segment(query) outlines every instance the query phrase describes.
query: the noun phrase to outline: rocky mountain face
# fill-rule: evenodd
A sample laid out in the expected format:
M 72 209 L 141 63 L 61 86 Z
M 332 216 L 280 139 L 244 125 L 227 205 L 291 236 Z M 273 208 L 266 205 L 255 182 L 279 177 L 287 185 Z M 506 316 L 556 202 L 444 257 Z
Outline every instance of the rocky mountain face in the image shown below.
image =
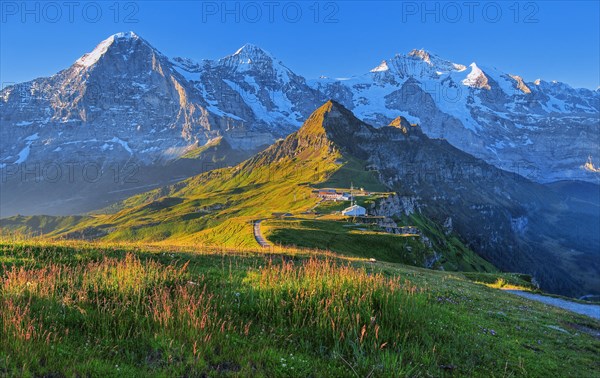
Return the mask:
M 319 104 L 325 101 L 323 94 L 310 87 L 304 78 L 296 74 L 267 52 L 254 45 L 247 44 L 231 55 L 215 61 L 206 60 L 198 64 L 182 58 L 174 58 L 178 69 L 210 104 L 209 110 L 216 114 L 230 117 L 244 123 L 248 127 L 245 133 L 235 132 L 229 139 L 235 139 L 234 145 L 249 145 L 256 147 L 256 139 L 260 132 L 268 143 L 277 138 L 283 137 L 298 129 L 303 122 Z
M 261 125 L 275 138 L 285 136 L 298 127 L 314 109 L 327 99 L 334 99 L 353 111 L 359 118 L 377 127 L 386 125 L 398 116 L 403 116 L 414 123 L 419 123 L 429 137 L 446 139 L 454 146 L 505 170 L 517 173 L 538 182 L 550 182 L 560 180 L 578 180 L 599 182 L 598 169 L 590 159 L 600 160 L 597 149 L 600 142 L 600 90 L 573 89 L 564 83 L 537 81 L 528 84 L 521 77 L 504 73 L 494 68 L 480 67 L 474 63 L 468 66 L 453 63 L 422 50 L 414 50 L 406 55 L 398 55 L 383 62 L 368 73 L 347 79 L 322 78 L 308 81 L 293 72 L 270 54 L 253 45 L 246 45 L 232 55 L 217 61 L 182 64 L 179 68 L 216 107 L 253 125 Z
M 219 128 L 222 120 L 206 111 L 206 102 L 173 67 L 169 60 L 145 41 L 133 33 L 121 33 L 110 37 L 101 43 L 91 52 L 81 57 L 70 67 L 49 78 L 42 78 L 3 89 L 0 98 L 2 164 L 64 160 L 65 156 L 78 161 L 121 161 L 131 158 L 146 162 L 175 157 L 188 146 L 196 144 L 202 145 L 217 134 L 214 130 Z
M 458 235 L 475 251 L 501 269 L 532 274 L 546 290 L 571 295 L 600 291 L 598 256 L 600 240 L 594 229 L 600 227 L 599 212 L 580 209 L 573 199 L 567 200 L 545 186 L 513 173 L 502 170 L 456 148 L 444 140 L 428 138 L 417 125 L 410 126 L 406 120 L 398 119 L 386 127 L 375 128 L 359 120 L 339 103 L 329 102 L 323 125 L 324 132 L 332 146 L 344 156 L 364 161 L 368 170 L 376 171 L 382 183 L 397 194 L 379 204 L 373 211 L 377 214 L 387 216 L 399 216 L 419 212 Z M 411 127 L 410 132 L 398 126 Z M 303 130 L 297 133 L 302 138 Z
M 505 170 L 517 173 L 538 182 L 546 182 L 572 179 L 597 182 L 599 177 L 593 164 L 585 165 L 590 155 L 598 161 L 598 146 L 600 142 L 600 91 L 573 88 L 563 83 L 541 81 L 525 82 L 518 76 L 504 73 L 494 68 L 480 67 L 473 63 L 468 66 L 452 63 L 422 50 L 414 50 L 406 55 L 398 55 L 382 63 L 366 74 L 345 80 L 323 78 L 310 82 L 313 86 L 353 111 L 360 119 L 375 125 L 384 125 L 397 116 L 404 116 L 412 122 L 419 123 L 430 138 L 445 138 L 452 145 Z
M 53 76 L 7 87 L 0 92 L 0 168 L 3 172 L 2 190 L 15 198 L 35 179 L 38 189 L 29 200 L 31 208 L 13 207 L 2 198 L 3 216 L 16 212 L 37 213 L 36 208 L 59 214 L 63 204 L 75 195 L 82 196 L 95 192 L 119 191 L 159 185 L 200 172 L 200 167 L 165 169 L 172 175 L 138 174 L 135 185 L 124 185 L 121 179 L 131 169 L 142 172 L 168 166 L 195 149 L 200 149 L 220 138 L 236 152 L 236 158 L 226 164 L 233 164 L 296 130 L 313 111 L 327 99 L 332 98 L 353 111 L 357 117 L 378 127 L 388 124 L 399 116 L 421 125 L 423 132 L 431 138 L 444 138 L 452 145 L 493 165 L 540 182 L 574 179 L 597 183 L 600 172 L 598 165 L 600 91 L 573 88 L 561 83 L 538 81 L 531 83 L 491 68 L 455 64 L 420 49 L 384 61 L 370 72 L 348 79 L 318 79 L 309 81 L 292 71 L 272 55 L 253 45 L 246 45 L 223 59 L 196 62 L 183 58 L 167 58 L 134 32 L 112 35 L 68 68 Z M 91 185 L 84 176 L 98 177 L 107 185 Z M 72 205 L 71 211 L 79 212 L 91 209 Z M 116 182 L 111 171 L 120 171 Z M 73 168 L 78 179 L 70 180 Z M 58 175 L 60 183 L 49 182 Z M 88 201 L 88 207 L 100 207 Z M 90 163 L 94 172 L 87 172 Z
M 18 213 L 33 214 L 39 213 L 66 214 L 93 210 L 137 192 L 224 165 L 235 164 L 272 142 L 273 136 L 261 137 L 257 127 L 257 136 L 251 144 L 235 143 L 237 134 L 245 135 L 246 124 L 238 118 L 211 111 L 211 105 L 195 87 L 178 70 L 175 64 L 133 32 L 116 34 L 103 41 L 91 52 L 82 56 L 71 67 L 52 76 L 8 87 L 0 92 L 0 168 L 2 172 L 2 216 Z M 228 147 L 234 144 L 236 148 L 221 148 L 229 154 L 206 161 L 200 158 L 195 164 L 179 159 L 188 153 L 211 145 L 222 137 L 232 135 L 232 142 L 223 141 Z

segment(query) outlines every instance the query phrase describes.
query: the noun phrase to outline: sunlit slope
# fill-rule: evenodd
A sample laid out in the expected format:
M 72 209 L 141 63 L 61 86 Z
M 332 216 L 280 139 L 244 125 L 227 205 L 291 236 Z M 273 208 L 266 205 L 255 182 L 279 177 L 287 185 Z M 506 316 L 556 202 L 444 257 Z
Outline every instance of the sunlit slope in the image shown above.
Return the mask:
M 190 253 L 167 249 L 132 249 L 78 244 L 0 243 L 0 371 L 6 376 L 116 376 L 139 377 L 189 376 L 348 377 L 443 376 L 476 377 L 593 377 L 597 371 L 600 348 L 598 321 L 470 282 L 467 275 L 421 269 L 398 264 L 359 262 L 306 250 L 311 257 L 277 251 L 268 256 L 257 250 L 254 254 L 214 253 L 204 248 L 190 249 Z M 471 279 L 491 278 L 480 274 Z
M 308 248 L 316 248 L 325 249 L 352 256 L 371 258 L 378 260 L 451 271 L 476 272 L 498 272 L 497 268 L 471 250 L 454 234 L 446 235 L 440 227 L 422 215 L 414 215 L 405 220 L 405 223 L 418 226 L 423 235 L 403 235 L 386 233 L 381 231 L 375 225 L 356 225 L 343 220 L 321 219 L 277 219 L 264 222 L 262 228 L 268 240 L 275 244 Z
M 341 166 L 337 160 L 342 156 L 325 134 L 323 126 L 324 118 L 333 105 L 329 103 L 315 111 L 300 130 L 236 167 L 211 171 L 168 187 L 158 189 L 132 197 L 117 205 L 118 211 L 108 215 L 99 215 L 76 226 L 66 234 L 71 237 L 83 237 L 102 234 L 101 239 L 116 241 L 120 240 L 147 242 L 217 244 L 233 246 L 249 246 L 254 245 L 250 221 L 270 216 L 275 212 L 301 212 L 314 206 L 318 200 L 311 196 L 311 185 L 324 181 Z

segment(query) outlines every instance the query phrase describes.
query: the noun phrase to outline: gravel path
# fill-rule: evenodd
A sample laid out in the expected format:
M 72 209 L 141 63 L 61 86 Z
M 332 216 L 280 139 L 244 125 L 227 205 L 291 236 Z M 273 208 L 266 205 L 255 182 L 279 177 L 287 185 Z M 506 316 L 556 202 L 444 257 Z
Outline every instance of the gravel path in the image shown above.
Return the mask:
M 264 220 L 255 220 L 254 223 L 253 228 L 254 232 L 254 236 L 256 240 L 260 246 L 265 248 L 270 247 L 270 244 L 262 234 L 260 228 L 260 223 Z
M 552 306 L 557 307 L 576 313 L 588 316 L 589 317 L 600 320 L 600 305 L 592 304 L 585 304 L 574 302 L 568 300 L 557 298 L 516 290 L 505 290 L 507 292 L 532 300 L 544 303 Z

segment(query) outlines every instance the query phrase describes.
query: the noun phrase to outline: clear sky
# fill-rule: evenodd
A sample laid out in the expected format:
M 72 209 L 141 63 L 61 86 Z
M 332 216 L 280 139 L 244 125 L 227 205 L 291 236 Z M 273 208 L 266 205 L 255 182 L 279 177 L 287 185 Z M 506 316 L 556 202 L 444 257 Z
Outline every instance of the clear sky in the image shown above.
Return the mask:
M 117 32 L 133 30 L 169 57 L 182 56 L 197 60 L 205 58 L 213 59 L 228 55 L 247 42 L 253 43 L 272 53 L 294 71 L 308 78 L 324 75 L 332 77 L 346 77 L 366 72 L 394 54 L 407 52 L 414 48 L 423 48 L 453 62 L 468 64 L 475 61 L 481 66 L 493 66 L 508 73 L 521 75 L 528 81 L 538 79 L 563 81 L 575 87 L 597 88 L 600 84 L 600 1 L 573 2 L 545 1 L 456 1 L 446 2 L 400 1 L 396 2 L 336 1 L 248 1 L 244 2 L 202 1 L 85 2 L 79 1 L 22 2 L 1 0 L 0 21 L 0 80 L 3 85 L 49 75 L 67 67 L 83 54 L 92 50 L 100 41 Z

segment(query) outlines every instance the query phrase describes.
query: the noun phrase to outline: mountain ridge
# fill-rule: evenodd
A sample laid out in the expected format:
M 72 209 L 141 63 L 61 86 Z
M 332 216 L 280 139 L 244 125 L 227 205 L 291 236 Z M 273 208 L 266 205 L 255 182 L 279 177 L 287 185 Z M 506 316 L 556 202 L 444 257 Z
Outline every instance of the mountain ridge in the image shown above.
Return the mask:
M 297 130 L 313 110 L 328 99 L 334 99 L 369 124 L 382 128 L 400 116 L 419 126 L 428 137 L 447 139 L 450 144 L 491 164 L 539 182 L 570 180 L 598 182 L 600 176 L 594 169 L 586 169 L 589 155 L 595 160 L 599 141 L 600 91 L 576 90 L 566 85 L 542 81 L 531 83 L 491 68 L 474 66 L 480 71 L 468 80 L 474 69 L 445 60 L 426 50 L 414 50 L 385 61 L 393 68 L 392 62 L 398 61 L 400 75 L 391 69 L 369 72 L 347 80 L 325 79 L 308 80 L 292 71 L 278 59 L 254 45 L 249 45 L 222 59 L 197 62 L 182 58 L 169 59 L 136 34 L 123 33 L 109 37 L 110 45 L 90 67 L 75 64 L 51 77 L 13 85 L 0 91 L 0 169 L 18 172 L 29 164 L 42 166 L 50 161 L 62 165 L 74 159 L 77 165 L 96 164 L 104 170 L 112 163 L 123 166 L 132 161 L 141 168 L 169 164 L 198 146 L 220 137 L 245 157 Z M 254 63 L 247 60 L 252 54 L 265 58 Z M 50 185 L 42 176 L 41 193 Z M 58 194 L 52 201 L 69 200 Z M 246 53 L 245 64 L 237 58 Z M 17 174 L 9 180 L 19 180 Z

